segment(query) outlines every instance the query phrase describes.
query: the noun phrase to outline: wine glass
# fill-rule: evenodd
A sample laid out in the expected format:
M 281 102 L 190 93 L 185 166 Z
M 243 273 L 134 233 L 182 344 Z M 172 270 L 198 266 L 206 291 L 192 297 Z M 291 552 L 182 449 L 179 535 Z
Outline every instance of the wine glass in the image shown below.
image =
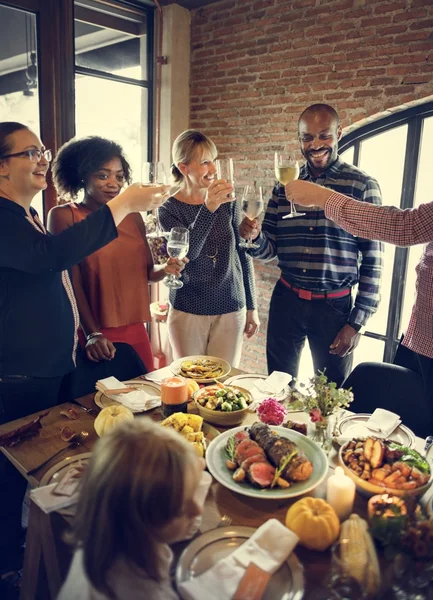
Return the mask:
M 230 183 L 234 186 L 234 166 L 233 159 L 230 158 L 226 159 L 219 159 L 215 161 L 215 165 L 217 173 L 217 179 L 223 179 Z M 235 194 L 234 190 L 226 196 L 229 198 L 235 199 Z
M 149 187 L 154 187 L 168 184 L 167 183 L 167 177 L 164 165 L 162 162 L 145 162 L 142 166 L 142 178 L 141 176 L 142 186 Z M 155 230 L 146 234 L 146 237 L 151 238 L 164 237 L 168 237 L 169 233 L 163 231 L 160 224 L 158 210 L 156 210 L 155 226 Z
M 256 185 L 245 185 L 241 199 L 241 208 L 246 217 L 251 221 L 257 218 L 262 212 L 264 208 L 263 196 L 261 187 L 256 188 Z M 241 248 L 258 248 L 259 244 L 252 242 L 252 234 L 250 233 L 248 241 L 242 240 L 239 245 Z
M 280 184 L 284 186 L 299 177 L 299 165 L 297 160 L 289 154 L 275 152 L 275 175 Z M 303 216 L 307 213 L 301 213 L 296 210 L 294 203 L 290 200 L 291 212 L 287 215 L 283 216 L 283 219 L 290 218 L 294 218 L 299 216 Z
M 181 227 L 173 227 L 168 236 L 167 250 L 169 257 L 176 259 L 182 259 L 186 257 L 189 249 L 189 230 Z M 170 274 L 163 279 L 163 283 L 168 287 L 174 289 L 178 289 L 182 288 L 184 284 L 177 276 Z

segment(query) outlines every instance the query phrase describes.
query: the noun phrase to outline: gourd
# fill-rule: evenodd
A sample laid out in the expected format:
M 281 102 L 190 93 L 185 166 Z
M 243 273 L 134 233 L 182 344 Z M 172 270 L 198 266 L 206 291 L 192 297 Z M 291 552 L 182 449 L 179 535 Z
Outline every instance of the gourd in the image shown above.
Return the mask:
M 100 413 L 97 416 L 94 423 L 94 428 L 96 432 L 100 437 L 109 431 L 114 427 L 125 421 L 134 419 L 134 415 L 130 409 L 122 405 L 114 405 L 102 409 Z
M 309 549 L 321 551 L 325 550 L 338 539 L 340 528 L 340 524 L 337 515 L 332 507 L 324 499 L 308 497 L 299 500 L 290 507 L 287 513 L 285 522 L 287 527 L 293 531 L 299 538 L 299 543 Z
M 369 593 L 374 594 L 380 586 L 380 572 L 377 554 L 372 538 L 368 530 L 367 522 L 356 514 L 352 514 L 341 526 L 340 541 L 349 540 L 342 551 L 340 556 L 344 571 L 357 580 Z
M 187 381 L 188 397 L 191 398 L 195 392 L 199 390 L 200 388 L 198 384 L 195 380 L 191 379 L 188 379 Z

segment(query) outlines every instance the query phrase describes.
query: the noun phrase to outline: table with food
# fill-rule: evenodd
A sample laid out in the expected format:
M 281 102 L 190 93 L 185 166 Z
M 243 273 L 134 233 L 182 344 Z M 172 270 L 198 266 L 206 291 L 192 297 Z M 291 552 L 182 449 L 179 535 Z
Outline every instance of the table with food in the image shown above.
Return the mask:
M 172 428 L 187 440 L 205 461 L 212 480 L 202 501 L 204 509 L 199 528 L 191 538 L 175 546 L 176 568 L 172 579 L 181 599 L 200 598 L 200 590 L 206 590 L 206 598 L 285 600 L 341 598 L 433 598 L 433 501 L 431 489 L 433 452 L 426 441 L 419 438 L 400 421 L 398 415 L 379 409 L 372 415 L 350 413 L 351 391 L 339 390 L 320 373 L 305 387 L 290 386 L 291 376 L 281 373 L 267 375 L 243 373 L 217 357 L 191 356 L 137 379 L 121 383 L 113 378 L 98 382 L 96 392 L 77 400 L 77 404 L 59 405 L 46 414 L 33 415 L 0 428 L 2 451 L 28 479 L 34 489 L 31 494 L 33 514 L 39 514 L 39 527 L 52 527 L 54 539 L 59 533 L 52 521 L 43 523 L 42 514 L 59 518 L 67 528 L 78 496 L 81 476 L 89 460 L 93 443 L 125 420 L 150 418 L 164 427 Z M 29 568 L 33 581 L 24 581 L 38 541 L 27 548 L 22 597 L 36 587 L 34 569 Z M 46 598 L 54 597 L 67 568 L 57 563 L 58 574 Z M 77 435 L 86 429 L 91 435 L 67 442 L 68 428 Z M 221 575 L 228 565 L 238 573 L 229 583 Z M 223 581 L 217 591 L 210 589 L 215 577 Z M 63 445 L 59 445 L 57 434 L 63 434 Z M 46 553 L 45 562 L 51 561 L 52 554 Z

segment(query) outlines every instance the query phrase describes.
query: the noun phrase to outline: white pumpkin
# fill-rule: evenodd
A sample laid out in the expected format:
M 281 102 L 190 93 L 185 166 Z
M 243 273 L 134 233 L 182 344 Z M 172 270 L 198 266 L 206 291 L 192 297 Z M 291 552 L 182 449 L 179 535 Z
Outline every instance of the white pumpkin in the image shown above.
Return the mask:
M 98 414 L 94 422 L 94 428 L 96 432 L 100 437 L 122 422 L 134 419 L 134 415 L 130 409 L 122 405 L 114 405 L 105 408 Z

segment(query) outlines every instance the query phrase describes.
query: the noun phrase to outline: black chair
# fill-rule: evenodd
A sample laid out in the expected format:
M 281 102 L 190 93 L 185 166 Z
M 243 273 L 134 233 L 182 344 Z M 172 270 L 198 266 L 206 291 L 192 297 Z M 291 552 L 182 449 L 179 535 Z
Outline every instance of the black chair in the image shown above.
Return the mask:
M 88 359 L 83 350 L 79 348 L 77 354 L 77 366 L 75 370 L 65 376 L 62 380 L 59 395 L 59 402 L 70 402 L 80 397 L 95 391 L 95 385 L 98 380 L 113 376 L 122 381 L 134 378 L 147 373 L 146 367 L 132 346 L 125 343 L 114 343 L 116 350 L 114 358 L 110 361 L 93 362 Z
M 415 432 L 419 437 L 425 437 L 433 433 L 432 407 L 429 406 L 425 395 L 422 377 L 417 373 L 407 368 L 387 363 L 364 362 L 356 366 L 343 384 L 344 388 L 352 388 L 354 400 L 349 408 L 354 412 L 372 413 L 376 408 L 383 408 L 399 414 L 403 423 Z

